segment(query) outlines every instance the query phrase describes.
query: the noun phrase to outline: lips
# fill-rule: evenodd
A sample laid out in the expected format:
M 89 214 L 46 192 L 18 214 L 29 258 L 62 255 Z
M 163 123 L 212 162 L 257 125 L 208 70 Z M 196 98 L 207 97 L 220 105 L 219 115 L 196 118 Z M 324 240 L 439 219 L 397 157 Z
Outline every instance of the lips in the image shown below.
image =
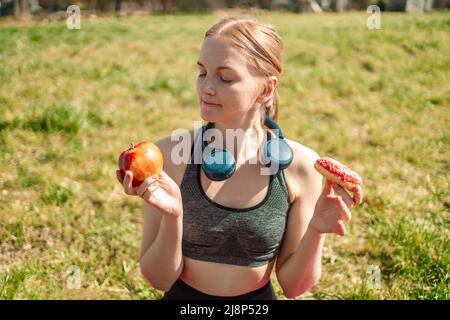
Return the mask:
M 210 103 L 203 100 L 201 100 L 203 104 L 207 105 L 208 106 L 221 106 L 218 104 Z

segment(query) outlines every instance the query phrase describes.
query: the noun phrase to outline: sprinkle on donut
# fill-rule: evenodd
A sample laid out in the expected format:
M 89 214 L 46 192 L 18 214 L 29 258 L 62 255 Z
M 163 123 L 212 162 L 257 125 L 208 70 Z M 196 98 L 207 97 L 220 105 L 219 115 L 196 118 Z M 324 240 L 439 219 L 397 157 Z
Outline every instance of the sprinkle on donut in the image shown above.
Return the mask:
M 353 184 L 358 185 L 362 185 L 362 178 L 355 172 L 344 165 L 338 161 L 329 157 L 324 157 L 317 159 L 316 164 L 319 165 L 332 174 L 336 176 L 341 180 Z

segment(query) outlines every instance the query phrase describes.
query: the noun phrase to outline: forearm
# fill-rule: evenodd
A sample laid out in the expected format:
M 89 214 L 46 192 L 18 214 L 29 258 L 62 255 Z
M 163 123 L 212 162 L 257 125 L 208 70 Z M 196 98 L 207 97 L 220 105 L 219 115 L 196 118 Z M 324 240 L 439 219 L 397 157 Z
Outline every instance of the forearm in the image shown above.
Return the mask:
M 325 234 L 321 234 L 308 227 L 298 248 L 282 265 L 278 273 L 278 280 L 283 290 L 286 297 L 291 298 L 295 298 L 308 290 L 318 282 L 321 274 L 321 263 L 322 251 L 325 238 Z
M 145 252 L 140 259 L 141 271 L 144 276 L 150 283 L 154 287 L 159 290 L 166 291 L 172 286 L 183 270 L 182 243 L 182 215 L 178 217 L 172 217 L 164 215 L 162 218 L 158 233 L 156 238 L 152 244 Z

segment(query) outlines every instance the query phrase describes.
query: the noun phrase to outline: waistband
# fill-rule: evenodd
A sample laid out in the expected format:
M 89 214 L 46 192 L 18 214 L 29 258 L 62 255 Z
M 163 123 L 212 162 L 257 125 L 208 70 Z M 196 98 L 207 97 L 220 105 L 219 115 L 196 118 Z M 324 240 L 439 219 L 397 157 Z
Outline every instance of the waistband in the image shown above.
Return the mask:
M 184 296 L 186 295 L 184 299 L 190 299 L 188 298 L 203 300 L 249 300 L 253 299 L 258 300 L 258 299 L 265 300 L 269 299 L 276 300 L 270 280 L 262 287 L 253 291 L 241 295 L 233 296 L 216 296 L 207 294 L 196 289 L 191 286 L 179 278 L 172 287 L 166 294 L 165 298 L 170 300 L 171 292 L 175 295 L 182 292 L 172 292 L 175 291 L 182 291 Z

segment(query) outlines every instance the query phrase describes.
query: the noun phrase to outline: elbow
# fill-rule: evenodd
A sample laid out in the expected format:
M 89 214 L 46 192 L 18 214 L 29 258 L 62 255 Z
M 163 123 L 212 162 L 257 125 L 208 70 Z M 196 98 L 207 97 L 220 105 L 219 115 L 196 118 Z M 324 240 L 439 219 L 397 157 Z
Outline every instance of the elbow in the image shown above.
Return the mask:
M 141 266 L 140 270 L 144 279 L 148 282 L 150 286 L 157 290 L 165 292 L 168 292 L 175 282 L 177 278 L 173 279 L 172 278 L 168 279 L 163 279 L 162 277 L 156 276 L 150 272 L 149 272 L 148 268 L 147 268 L 142 265 Z
M 298 285 L 294 286 L 282 286 L 283 292 L 286 298 L 290 299 L 294 299 L 300 296 L 311 289 L 312 288 L 319 283 L 320 278 L 320 274 L 318 274 L 296 284 Z
M 141 262 L 140 265 L 140 269 L 141 273 L 145 280 L 149 283 L 151 287 L 161 291 L 168 292 L 179 277 L 183 269 L 183 264 L 182 262 L 174 272 L 167 272 L 167 270 L 160 272 L 152 272 L 148 265 L 146 265 Z
M 163 286 L 162 283 L 161 283 L 155 279 L 153 277 L 149 271 L 145 268 L 141 266 L 141 268 L 140 270 L 143 277 L 151 287 L 155 288 L 154 289 L 162 291 L 167 292 L 169 288 L 166 287 L 168 286 Z
M 315 285 L 310 285 L 312 286 L 302 286 L 297 289 L 294 291 L 286 291 L 288 290 L 283 291 L 284 294 L 286 298 L 291 299 L 295 299 L 300 296 L 302 295 L 314 286 Z

